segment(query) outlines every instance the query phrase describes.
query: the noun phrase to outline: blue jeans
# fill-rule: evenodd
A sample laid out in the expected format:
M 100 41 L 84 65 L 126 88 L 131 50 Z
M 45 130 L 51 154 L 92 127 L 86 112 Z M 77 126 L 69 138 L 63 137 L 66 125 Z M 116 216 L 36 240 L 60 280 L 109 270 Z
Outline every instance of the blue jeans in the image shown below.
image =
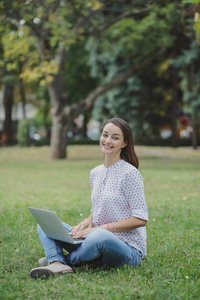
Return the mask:
M 125 264 L 133 267 L 141 263 L 141 252 L 138 250 L 130 246 L 126 243 L 117 238 L 113 233 L 105 229 L 99 228 L 92 231 L 86 238 L 83 243 L 79 244 L 71 244 L 64 242 L 54 240 L 46 236 L 38 224 L 38 232 L 48 263 L 49 264 L 55 261 L 58 261 L 64 264 L 68 264 L 77 266 L 83 263 L 90 262 L 96 260 L 109 267 L 119 267 Z M 66 229 L 66 230 L 70 231 L 71 226 L 67 224 L 63 223 Z M 63 251 L 63 247 L 69 254 L 65 255 Z

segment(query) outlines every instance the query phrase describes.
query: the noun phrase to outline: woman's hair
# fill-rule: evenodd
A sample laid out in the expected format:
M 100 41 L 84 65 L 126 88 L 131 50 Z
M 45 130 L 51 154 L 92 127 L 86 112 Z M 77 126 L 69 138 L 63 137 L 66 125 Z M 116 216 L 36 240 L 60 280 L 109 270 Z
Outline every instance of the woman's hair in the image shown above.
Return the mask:
M 108 123 L 111 123 L 118 127 L 122 130 L 124 138 L 124 141 L 127 145 L 123 148 L 122 148 L 120 156 L 123 159 L 134 166 L 138 169 L 139 165 L 139 162 L 136 154 L 134 149 L 134 145 L 132 132 L 130 127 L 128 123 L 124 120 L 120 118 L 112 118 L 103 123 L 101 130 L 102 132 L 104 128 Z

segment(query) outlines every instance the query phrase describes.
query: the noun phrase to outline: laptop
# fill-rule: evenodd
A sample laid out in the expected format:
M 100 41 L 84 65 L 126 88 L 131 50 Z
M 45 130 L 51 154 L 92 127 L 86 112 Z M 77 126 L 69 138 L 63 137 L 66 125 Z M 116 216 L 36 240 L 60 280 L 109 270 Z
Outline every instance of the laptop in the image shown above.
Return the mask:
M 69 243 L 74 244 L 82 243 L 84 241 L 83 237 L 82 239 L 74 239 L 71 235 L 66 229 L 57 215 L 56 212 L 37 208 L 28 206 L 28 208 L 31 213 L 46 235 L 50 238 L 61 241 Z

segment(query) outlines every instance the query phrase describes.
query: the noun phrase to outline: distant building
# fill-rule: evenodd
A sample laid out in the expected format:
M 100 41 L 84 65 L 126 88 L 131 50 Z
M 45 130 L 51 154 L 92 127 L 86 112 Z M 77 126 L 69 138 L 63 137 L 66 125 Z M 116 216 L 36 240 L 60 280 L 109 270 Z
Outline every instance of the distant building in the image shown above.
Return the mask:
M 12 110 L 12 116 L 14 135 L 14 139 L 16 139 L 17 134 L 17 130 L 19 122 L 24 119 L 22 103 L 20 102 L 18 103 L 13 105 Z M 100 126 L 99 122 L 95 121 L 96 120 L 91 119 L 88 124 L 87 129 L 87 135 L 90 139 L 94 140 L 98 140 L 99 138 L 99 130 Z M 4 128 L 5 113 L 3 101 L 3 91 L 0 91 L 0 131 L 3 132 Z M 30 119 L 34 118 L 36 110 L 33 104 L 28 103 L 25 105 L 26 119 Z M 81 115 L 75 119 L 75 123 L 76 123 L 78 128 L 82 128 L 80 127 L 83 126 L 83 119 L 84 121 L 83 115 Z M 32 135 L 35 134 L 35 130 L 32 134 Z
M 14 124 L 18 124 L 22 119 L 23 121 L 23 112 L 22 103 L 20 102 L 21 103 L 14 104 L 12 108 L 12 119 Z M 4 92 L 0 91 L 0 130 L 3 130 L 4 128 L 5 113 L 3 101 L 3 93 Z M 35 108 L 33 104 L 28 103 L 25 105 L 26 117 L 27 119 L 33 118 L 35 114 Z

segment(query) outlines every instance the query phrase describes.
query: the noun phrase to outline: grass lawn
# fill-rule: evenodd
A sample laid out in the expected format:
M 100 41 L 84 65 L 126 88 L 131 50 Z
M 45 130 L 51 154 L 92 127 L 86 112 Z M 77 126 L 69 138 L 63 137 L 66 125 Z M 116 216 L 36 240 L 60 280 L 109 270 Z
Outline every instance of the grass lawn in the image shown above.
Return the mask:
M 139 267 L 134 268 L 124 267 L 120 269 L 110 269 L 89 267 L 88 265 L 76 269 L 76 274 L 70 274 L 47 279 L 33 280 L 29 275 L 30 269 L 38 266 L 37 262 L 39 258 L 44 256 L 43 249 L 38 239 L 35 221 L 27 209 L 28 205 L 52 210 L 56 210 L 61 219 L 71 224 L 75 224 L 89 215 L 90 211 L 90 196 L 89 173 L 92 168 L 104 161 L 98 146 L 69 146 L 67 160 L 52 161 L 49 157 L 50 153 L 49 147 L 22 149 L 16 148 L 0 148 L 0 251 L 1 255 L 0 264 L 0 299 L 125 299 L 200 299 L 200 156 L 200 152 L 187 148 L 176 149 L 153 147 L 136 147 L 140 162 L 140 171 L 144 178 L 146 200 L 149 212 L 149 221 L 147 226 L 148 242 L 148 255 Z

